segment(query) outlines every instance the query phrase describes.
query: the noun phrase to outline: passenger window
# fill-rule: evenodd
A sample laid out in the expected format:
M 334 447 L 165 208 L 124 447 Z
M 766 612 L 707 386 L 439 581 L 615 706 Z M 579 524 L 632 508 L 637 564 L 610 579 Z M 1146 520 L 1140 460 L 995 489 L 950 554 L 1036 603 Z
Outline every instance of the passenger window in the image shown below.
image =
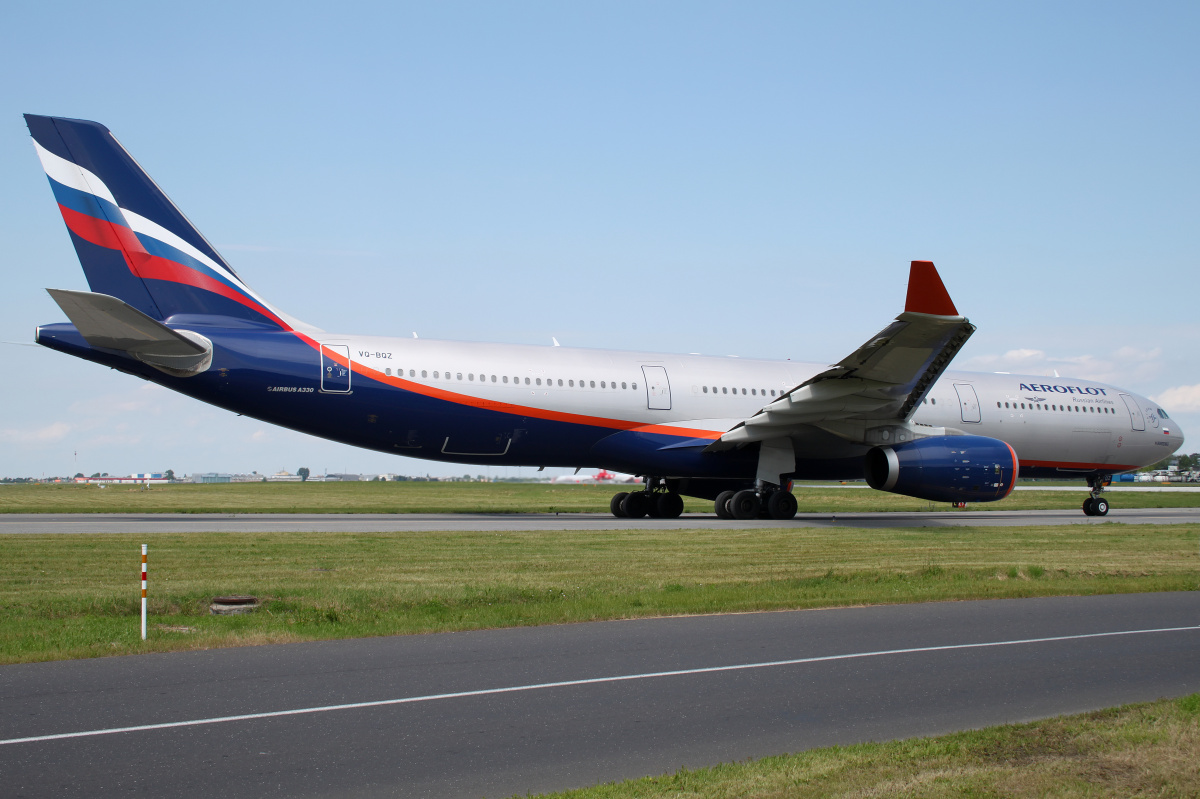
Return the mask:
M 474 375 L 473 373 L 469 373 L 468 376 L 468 380 L 470 381 L 474 381 Z
M 702 389 L 703 393 L 708 393 L 708 388 L 707 386 L 703 386 Z
M 772 389 L 770 392 L 771 397 L 772 396 L 776 396 L 776 390 Z
M 502 382 L 506 384 L 510 381 L 509 380 L 508 376 L 503 376 L 502 378 Z
M 563 381 L 562 379 L 558 379 L 557 381 L 557 385 L 560 387 L 564 386 L 563 385 Z
M 497 382 L 497 378 L 495 375 L 491 375 L 491 378 L 490 378 L 493 383 Z
M 385 368 L 385 373 L 387 376 L 391 376 L 391 368 L 389 367 L 390 368 Z
M 757 391 L 755 391 L 757 390 L 752 388 L 750 393 L 752 394 L 750 395 L 756 395 Z
M 421 376 L 422 378 L 426 378 L 428 377 L 427 370 L 422 370 L 421 372 Z
M 572 379 L 568 381 L 568 386 L 570 387 L 574 387 L 575 383 L 576 382 Z
M 637 388 L 637 384 L 638 383 L 635 382 L 631 383 L 631 388 L 632 390 L 636 390 Z
M 606 386 L 606 385 L 605 381 L 601 381 L 600 386 L 601 388 L 605 388 Z
M 727 394 L 728 392 L 728 388 L 726 387 L 722 387 L 722 392 L 723 394 Z
M 595 381 L 590 381 L 590 386 L 591 388 L 595 388 Z
M 433 378 L 435 379 L 439 378 L 439 371 L 434 370 L 436 371 L 433 372 Z
M 524 382 L 526 385 L 530 385 L 530 378 L 526 377 L 524 380 Z
M 626 382 L 622 382 L 621 385 L 622 390 L 626 389 Z

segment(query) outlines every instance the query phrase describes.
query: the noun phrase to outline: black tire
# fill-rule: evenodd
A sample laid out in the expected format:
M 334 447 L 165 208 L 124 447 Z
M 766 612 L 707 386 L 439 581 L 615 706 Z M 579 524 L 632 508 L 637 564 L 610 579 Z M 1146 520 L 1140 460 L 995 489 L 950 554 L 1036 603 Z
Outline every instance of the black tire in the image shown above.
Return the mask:
M 1106 516 L 1109 511 L 1109 504 L 1105 498 L 1095 498 L 1092 504 L 1092 515 L 1097 516 Z
M 624 499 L 628 496 L 628 492 L 619 492 L 613 496 L 610 502 L 610 511 L 614 517 L 621 518 L 626 518 L 622 505 Z
M 728 503 L 737 492 L 730 490 L 719 493 L 714 503 L 714 509 L 718 518 L 727 520 L 734 518 L 729 510 Z
M 649 507 L 648 495 L 644 492 L 631 492 L 622 500 L 621 508 L 627 518 L 641 518 L 647 515 Z
M 729 501 L 729 510 L 734 519 L 749 520 L 757 518 L 760 503 L 756 493 L 751 488 L 737 492 Z
M 653 503 L 655 507 L 657 518 L 677 518 L 683 513 L 684 503 L 682 498 L 678 493 L 670 492 L 658 494 L 654 499 Z
M 1093 498 L 1089 496 L 1089 497 L 1084 500 L 1082 505 L 1082 509 L 1085 515 L 1090 516 L 1094 516 L 1093 505 Z
M 794 518 L 798 507 L 797 501 L 792 493 L 780 490 L 773 493 L 767 503 L 768 512 L 771 519 L 780 520 L 788 520 Z

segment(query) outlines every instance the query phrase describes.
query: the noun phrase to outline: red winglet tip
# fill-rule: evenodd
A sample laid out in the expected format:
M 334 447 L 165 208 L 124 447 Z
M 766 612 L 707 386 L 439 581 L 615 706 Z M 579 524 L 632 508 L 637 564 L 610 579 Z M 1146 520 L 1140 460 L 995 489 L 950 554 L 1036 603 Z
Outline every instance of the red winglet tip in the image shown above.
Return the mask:
M 911 265 L 905 311 L 935 315 L 950 316 L 960 316 L 955 307 L 933 263 L 929 261 L 912 261 Z

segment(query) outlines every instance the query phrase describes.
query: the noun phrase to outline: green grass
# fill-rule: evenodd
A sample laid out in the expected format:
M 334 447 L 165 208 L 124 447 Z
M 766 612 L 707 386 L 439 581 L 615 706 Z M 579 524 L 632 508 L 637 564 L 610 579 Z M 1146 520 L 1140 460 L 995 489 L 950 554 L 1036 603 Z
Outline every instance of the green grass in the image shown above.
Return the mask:
M 173 484 L 148 487 L 23 484 L 0 486 L 0 513 L 207 513 L 304 513 L 577 512 L 606 513 L 613 493 L 630 487 L 499 483 L 366 482 L 305 483 Z M 953 511 L 947 503 L 935 503 L 862 488 L 799 484 L 796 490 L 800 513 L 840 512 Z M 1078 509 L 1087 492 L 1081 485 L 1079 492 L 1047 491 L 1017 491 L 1001 502 L 971 504 L 971 510 Z M 1111 493 L 1110 502 L 1119 508 L 1200 507 L 1200 493 L 1164 491 Z M 712 512 L 712 502 L 688 498 L 684 509 L 688 512 Z
M 1200 797 L 1200 693 L 1179 699 L 1165 700 L 1025 724 L 1000 726 L 937 737 L 829 748 L 628 781 L 550 795 L 558 799 L 734 799 L 804 799 L 808 797 L 1067 797 Z
M 1200 589 L 1197 525 L 1151 526 L 1111 524 L 1005 528 L 669 530 L 347 534 L 326 533 L 0 536 L 0 663 L 265 643 L 655 616 L 982 598 Z M 211 596 L 248 593 L 264 599 L 264 609 L 250 616 L 220 617 L 206 614 Z M 150 641 L 138 640 L 140 543 L 150 544 Z

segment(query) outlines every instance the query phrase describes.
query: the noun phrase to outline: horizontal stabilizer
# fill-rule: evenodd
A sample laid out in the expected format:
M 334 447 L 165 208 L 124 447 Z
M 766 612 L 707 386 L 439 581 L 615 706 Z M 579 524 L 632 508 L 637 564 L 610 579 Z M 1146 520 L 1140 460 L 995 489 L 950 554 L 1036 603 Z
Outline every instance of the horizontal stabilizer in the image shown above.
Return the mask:
M 136 359 L 174 376 L 186 377 L 202 373 L 211 365 L 213 345 L 209 339 L 191 331 L 173 329 L 150 317 L 119 299 L 105 294 L 55 289 L 46 289 L 90 346 L 123 352 Z

